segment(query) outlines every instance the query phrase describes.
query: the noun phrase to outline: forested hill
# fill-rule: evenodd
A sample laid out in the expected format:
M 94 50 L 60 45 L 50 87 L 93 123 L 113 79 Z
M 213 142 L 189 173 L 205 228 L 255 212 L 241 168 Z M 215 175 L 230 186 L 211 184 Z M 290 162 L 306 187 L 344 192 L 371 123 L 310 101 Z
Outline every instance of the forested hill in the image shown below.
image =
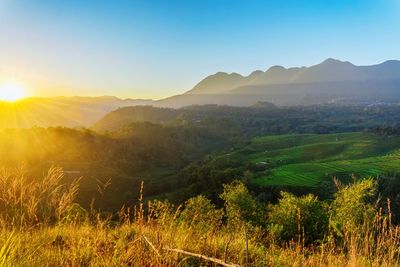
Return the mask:
M 397 125 L 400 118 L 400 106 L 396 105 L 355 106 L 333 105 L 323 105 L 296 107 L 278 108 L 268 103 L 261 102 L 251 107 L 236 107 L 212 105 L 194 106 L 178 109 L 171 109 L 143 106 L 120 108 L 110 113 L 94 124 L 93 129 L 99 132 L 115 131 L 121 129 L 134 122 L 148 122 L 172 126 L 178 126 L 204 128 L 218 135 L 237 137 L 251 137 L 259 135 L 289 133 L 328 133 L 348 131 L 361 131 L 367 128 L 376 127 L 386 123 L 388 125 Z
M 111 178 L 111 184 L 100 208 L 110 210 L 118 209 L 125 203 L 132 202 L 132 197 L 136 192 L 141 181 L 145 181 L 147 196 L 161 195 L 179 189 L 170 186 L 177 182 L 174 176 L 178 171 L 190 163 L 198 161 L 208 154 L 225 147 L 226 142 L 223 138 L 210 134 L 207 130 L 170 127 L 145 122 L 132 124 L 119 131 L 113 132 L 112 134 L 102 135 L 86 129 L 52 128 L 40 128 L 0 130 L 0 166 L 16 168 L 24 167 L 25 171 L 40 175 L 50 167 L 55 166 L 62 167 L 69 182 L 74 177 L 84 177 L 81 183 L 81 189 L 79 195 L 79 201 L 85 208 L 89 207 L 92 198 L 98 198 L 98 186 Z

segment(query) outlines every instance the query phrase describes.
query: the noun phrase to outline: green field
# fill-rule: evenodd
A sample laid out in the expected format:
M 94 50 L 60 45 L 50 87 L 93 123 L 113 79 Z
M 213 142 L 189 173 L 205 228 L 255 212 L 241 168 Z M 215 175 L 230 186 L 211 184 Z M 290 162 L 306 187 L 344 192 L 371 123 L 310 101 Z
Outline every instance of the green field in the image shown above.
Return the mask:
M 320 135 L 316 134 L 298 135 L 268 136 L 255 138 L 249 145 L 242 149 L 230 154 L 231 155 L 256 164 L 261 170 L 254 173 L 254 184 L 263 185 L 304 186 L 315 187 L 325 180 L 331 180 L 333 176 L 342 177 L 349 177 L 352 173 L 358 177 L 375 176 L 388 173 L 400 173 L 400 137 L 379 136 L 371 133 L 344 133 L 342 134 L 334 134 Z

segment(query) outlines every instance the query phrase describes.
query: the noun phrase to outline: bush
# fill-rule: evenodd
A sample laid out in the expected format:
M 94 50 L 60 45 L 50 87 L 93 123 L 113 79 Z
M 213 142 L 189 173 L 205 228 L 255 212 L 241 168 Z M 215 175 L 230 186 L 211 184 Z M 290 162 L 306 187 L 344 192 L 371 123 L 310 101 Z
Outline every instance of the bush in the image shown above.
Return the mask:
M 335 198 L 331 205 L 331 225 L 335 231 L 340 237 L 344 231 L 357 232 L 361 230 L 361 225 L 372 223 L 376 210 L 372 203 L 377 191 L 377 182 L 372 179 L 365 179 L 342 188 L 335 194 Z
M 158 200 L 148 201 L 148 214 L 149 220 L 153 220 L 161 225 L 167 225 L 171 223 L 173 223 L 175 215 L 174 212 L 178 214 L 179 212 L 180 207 L 179 206 L 176 210 L 173 204 L 171 204 L 168 200 L 162 201 Z
M 220 197 L 225 203 L 226 215 L 228 219 L 228 223 L 233 226 L 243 225 L 243 223 L 248 223 L 252 225 L 257 225 L 263 223 L 263 213 L 259 204 L 256 200 L 249 192 L 245 185 L 239 181 L 235 181 L 230 184 L 224 185 L 224 190 Z
M 201 195 L 190 199 L 185 203 L 185 208 L 181 214 L 181 218 L 185 224 L 200 231 L 212 231 L 217 229 L 221 226 L 222 222 L 223 214 L 223 210 L 219 209 L 216 209 L 215 205 L 211 204 L 210 200 Z
M 303 236 L 306 242 L 310 242 L 322 239 L 327 232 L 328 226 L 328 219 L 327 206 L 316 197 L 311 194 L 304 196 L 298 197 L 292 194 L 285 192 L 281 192 L 282 197 L 277 205 L 270 205 L 269 208 L 268 220 L 270 233 L 280 240 L 288 241 Z

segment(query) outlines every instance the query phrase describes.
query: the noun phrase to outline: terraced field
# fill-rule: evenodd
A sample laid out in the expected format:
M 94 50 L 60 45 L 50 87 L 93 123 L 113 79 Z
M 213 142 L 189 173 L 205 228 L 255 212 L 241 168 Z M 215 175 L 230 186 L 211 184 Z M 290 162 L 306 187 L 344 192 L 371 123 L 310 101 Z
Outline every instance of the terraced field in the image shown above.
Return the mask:
M 254 183 L 261 185 L 309 186 L 313 187 L 318 185 L 325 180 L 330 180 L 333 176 L 342 177 L 348 177 L 353 174 L 359 177 L 374 176 L 389 173 L 400 173 L 400 137 L 377 136 L 371 133 L 346 133 L 342 134 L 316 135 L 297 135 L 271 136 L 255 138 L 248 146 L 236 152 L 234 155 L 254 163 L 261 168 L 255 173 Z

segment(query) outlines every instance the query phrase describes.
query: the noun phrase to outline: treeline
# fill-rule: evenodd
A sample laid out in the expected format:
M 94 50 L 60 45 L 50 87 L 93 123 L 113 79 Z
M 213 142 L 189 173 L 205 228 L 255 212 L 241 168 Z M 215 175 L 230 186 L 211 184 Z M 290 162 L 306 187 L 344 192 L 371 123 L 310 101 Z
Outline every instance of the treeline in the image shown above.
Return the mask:
M 205 128 L 217 135 L 228 137 L 234 140 L 240 139 L 247 139 L 255 136 L 297 133 L 332 133 L 361 131 L 385 125 L 395 127 L 399 127 L 400 113 L 400 107 L 396 105 L 366 106 L 351 106 L 328 104 L 327 105 L 288 107 L 279 108 L 272 105 L 265 105 L 249 107 L 237 107 L 210 105 L 186 107 L 178 110 L 143 106 L 121 108 L 109 114 L 94 125 L 93 129 L 100 132 L 114 131 L 122 128 L 134 122 L 151 122 L 166 125 L 185 126 L 191 128 Z
M 400 125 L 396 124 L 395 125 L 391 125 L 383 124 L 383 125 L 375 127 L 368 129 L 368 131 L 382 136 L 387 136 L 387 137 L 400 135 Z

